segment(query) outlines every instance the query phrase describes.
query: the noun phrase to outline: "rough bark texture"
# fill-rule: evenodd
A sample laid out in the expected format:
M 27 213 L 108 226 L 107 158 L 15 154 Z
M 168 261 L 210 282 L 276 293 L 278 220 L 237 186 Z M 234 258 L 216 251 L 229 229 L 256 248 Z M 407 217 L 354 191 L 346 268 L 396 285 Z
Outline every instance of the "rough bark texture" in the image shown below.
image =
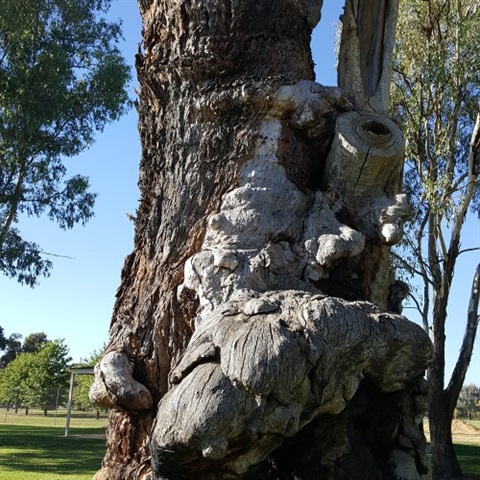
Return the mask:
M 137 214 L 134 251 L 126 260 L 112 320 L 108 353 L 98 366 L 92 396 L 98 403 L 112 408 L 105 461 L 96 479 L 313 479 L 416 479 L 426 472 L 425 443 L 420 427 L 428 398 L 422 376 L 431 356 L 430 343 L 423 331 L 398 314 L 400 305 L 388 264 L 388 246 L 401 239 L 401 225 L 406 213 L 404 197 L 399 195 L 404 139 L 396 126 L 380 112 L 352 111 L 354 102 L 336 88 L 326 88 L 314 82 L 310 49 L 310 32 L 319 19 L 321 1 L 296 0 L 180 1 L 171 0 L 140 1 L 145 49 L 136 58 L 141 89 L 139 109 L 142 146 L 140 173 L 141 202 Z

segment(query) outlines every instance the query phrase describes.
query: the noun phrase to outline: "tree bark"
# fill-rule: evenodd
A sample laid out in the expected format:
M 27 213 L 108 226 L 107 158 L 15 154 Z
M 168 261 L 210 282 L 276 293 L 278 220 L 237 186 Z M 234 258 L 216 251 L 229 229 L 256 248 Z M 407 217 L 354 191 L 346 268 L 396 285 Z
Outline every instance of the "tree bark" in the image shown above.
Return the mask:
M 137 54 L 137 69 L 141 88 L 138 108 L 142 155 L 139 184 L 142 198 L 136 216 L 134 252 L 126 259 L 111 324 L 109 348 L 97 368 L 91 396 L 98 404 L 111 407 L 105 460 L 95 479 L 187 479 L 240 478 L 244 479 L 331 478 L 419 478 L 427 467 L 420 425 L 427 401 L 422 375 L 430 360 L 430 343 L 423 331 L 393 311 L 388 299 L 395 283 L 388 266 L 389 246 L 399 240 L 406 204 L 399 192 L 404 139 L 396 126 L 378 112 L 352 112 L 352 101 L 339 90 L 315 84 L 309 43 L 311 31 L 320 18 L 321 1 L 268 0 L 210 1 L 140 0 L 143 23 L 143 51 Z M 345 136 L 344 124 L 349 133 L 346 142 L 357 145 L 362 159 L 356 172 L 346 158 L 344 176 L 336 170 Z

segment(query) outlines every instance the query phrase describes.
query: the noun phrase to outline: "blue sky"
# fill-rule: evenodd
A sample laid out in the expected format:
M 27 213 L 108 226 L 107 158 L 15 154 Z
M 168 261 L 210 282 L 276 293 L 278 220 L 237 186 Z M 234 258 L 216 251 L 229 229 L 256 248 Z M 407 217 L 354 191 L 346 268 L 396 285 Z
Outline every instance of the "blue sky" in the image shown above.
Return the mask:
M 127 213 L 134 214 L 138 204 L 139 196 L 137 185 L 140 148 L 136 124 L 138 118 L 133 108 L 127 115 L 100 134 L 92 148 L 76 158 L 67 160 L 69 171 L 86 175 L 90 178 L 92 191 L 98 192 L 94 218 L 84 227 L 79 226 L 69 231 L 63 231 L 46 219 L 25 219 L 19 226 L 25 238 L 36 242 L 47 252 L 68 256 L 72 259 L 52 258 L 54 265 L 51 277 L 42 280 L 39 286 L 32 290 L 0 275 L 0 323 L 7 335 L 16 332 L 26 335 L 43 330 L 50 339 L 64 338 L 74 362 L 87 357 L 107 341 L 110 319 L 124 259 L 133 249 L 133 225 L 127 218 Z M 447 372 L 452 370 L 463 335 L 469 294 L 474 269 L 479 259 L 478 252 L 466 254 L 456 270 L 447 333 Z M 313 36 L 312 45 L 318 82 L 333 86 L 336 82 L 334 47 L 335 24 L 341 11 L 343 0 L 324 0 L 322 19 Z M 122 19 L 125 41 L 121 46 L 127 60 L 132 64 L 141 36 L 141 24 L 136 0 L 113 0 L 109 18 Z M 480 384 L 480 343 L 477 339 L 475 352 L 466 381 Z M 472 219 L 462 244 L 465 249 L 480 244 L 480 235 L 477 221 Z M 407 308 L 403 313 L 410 318 L 416 320 L 415 312 Z M 134 83 L 131 90 L 131 97 L 135 98 Z

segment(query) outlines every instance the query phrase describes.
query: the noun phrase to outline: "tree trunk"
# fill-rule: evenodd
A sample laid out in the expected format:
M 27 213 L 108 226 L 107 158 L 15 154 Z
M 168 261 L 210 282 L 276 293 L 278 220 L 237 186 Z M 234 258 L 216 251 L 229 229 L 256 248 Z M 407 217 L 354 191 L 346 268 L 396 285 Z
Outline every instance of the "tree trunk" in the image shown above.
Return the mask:
M 447 303 L 436 297 L 435 302 L 437 314 L 434 318 L 434 361 L 430 370 L 430 378 L 432 397 L 429 412 L 429 421 L 431 434 L 433 463 L 433 479 L 438 480 L 463 478 L 463 474 L 453 446 L 451 427 L 456 405 L 461 391 L 472 355 L 479 320 L 478 311 L 480 300 L 480 265 L 478 265 L 472 283 L 471 294 L 468 308 L 466 329 L 459 356 L 447 388 L 444 390 L 444 360 L 446 311 Z M 448 289 L 443 290 L 448 296 Z
M 391 310 L 400 308 L 388 262 L 389 246 L 400 239 L 406 201 L 399 193 L 404 138 L 382 111 L 352 111 L 353 102 L 338 89 L 315 84 L 309 43 L 311 31 L 319 19 L 321 1 L 266 0 L 210 1 L 140 0 L 144 51 L 137 54 L 137 68 L 141 90 L 138 108 L 142 153 L 139 184 L 142 198 L 136 217 L 135 250 L 126 260 L 111 323 L 109 348 L 97 368 L 91 396 L 98 404 L 111 407 L 105 460 L 95 479 L 179 479 L 395 478 L 417 479 L 426 470 L 425 443 L 420 427 L 427 401 L 422 375 L 431 357 L 429 340 L 421 329 Z
M 451 428 L 453 413 L 449 411 L 447 399 L 442 391 L 442 401 L 431 402 L 429 413 L 429 418 L 433 464 L 433 480 L 452 480 L 464 478 L 461 468 L 457 459 L 453 444 Z

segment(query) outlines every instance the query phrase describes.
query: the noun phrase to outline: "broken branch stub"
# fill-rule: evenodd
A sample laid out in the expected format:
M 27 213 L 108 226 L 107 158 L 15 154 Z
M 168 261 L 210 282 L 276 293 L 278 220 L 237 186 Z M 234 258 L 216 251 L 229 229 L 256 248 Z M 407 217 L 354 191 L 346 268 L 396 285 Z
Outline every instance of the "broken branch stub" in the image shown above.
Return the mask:
M 387 117 L 373 113 L 352 111 L 340 115 L 337 120 L 334 138 L 331 150 L 327 159 L 326 174 L 328 187 L 341 197 L 343 202 L 349 208 L 357 211 L 372 197 L 386 196 L 399 192 L 401 184 L 405 143 L 403 135 L 396 124 Z
M 403 223 L 408 213 L 408 207 L 405 196 L 399 196 L 403 168 L 405 143 L 403 135 L 397 125 L 388 117 L 371 112 L 353 111 L 342 114 L 338 117 L 332 147 L 326 163 L 326 181 L 330 196 L 356 220 L 358 228 L 372 240 L 376 238 L 380 243 L 391 245 L 399 241 L 403 233 Z

